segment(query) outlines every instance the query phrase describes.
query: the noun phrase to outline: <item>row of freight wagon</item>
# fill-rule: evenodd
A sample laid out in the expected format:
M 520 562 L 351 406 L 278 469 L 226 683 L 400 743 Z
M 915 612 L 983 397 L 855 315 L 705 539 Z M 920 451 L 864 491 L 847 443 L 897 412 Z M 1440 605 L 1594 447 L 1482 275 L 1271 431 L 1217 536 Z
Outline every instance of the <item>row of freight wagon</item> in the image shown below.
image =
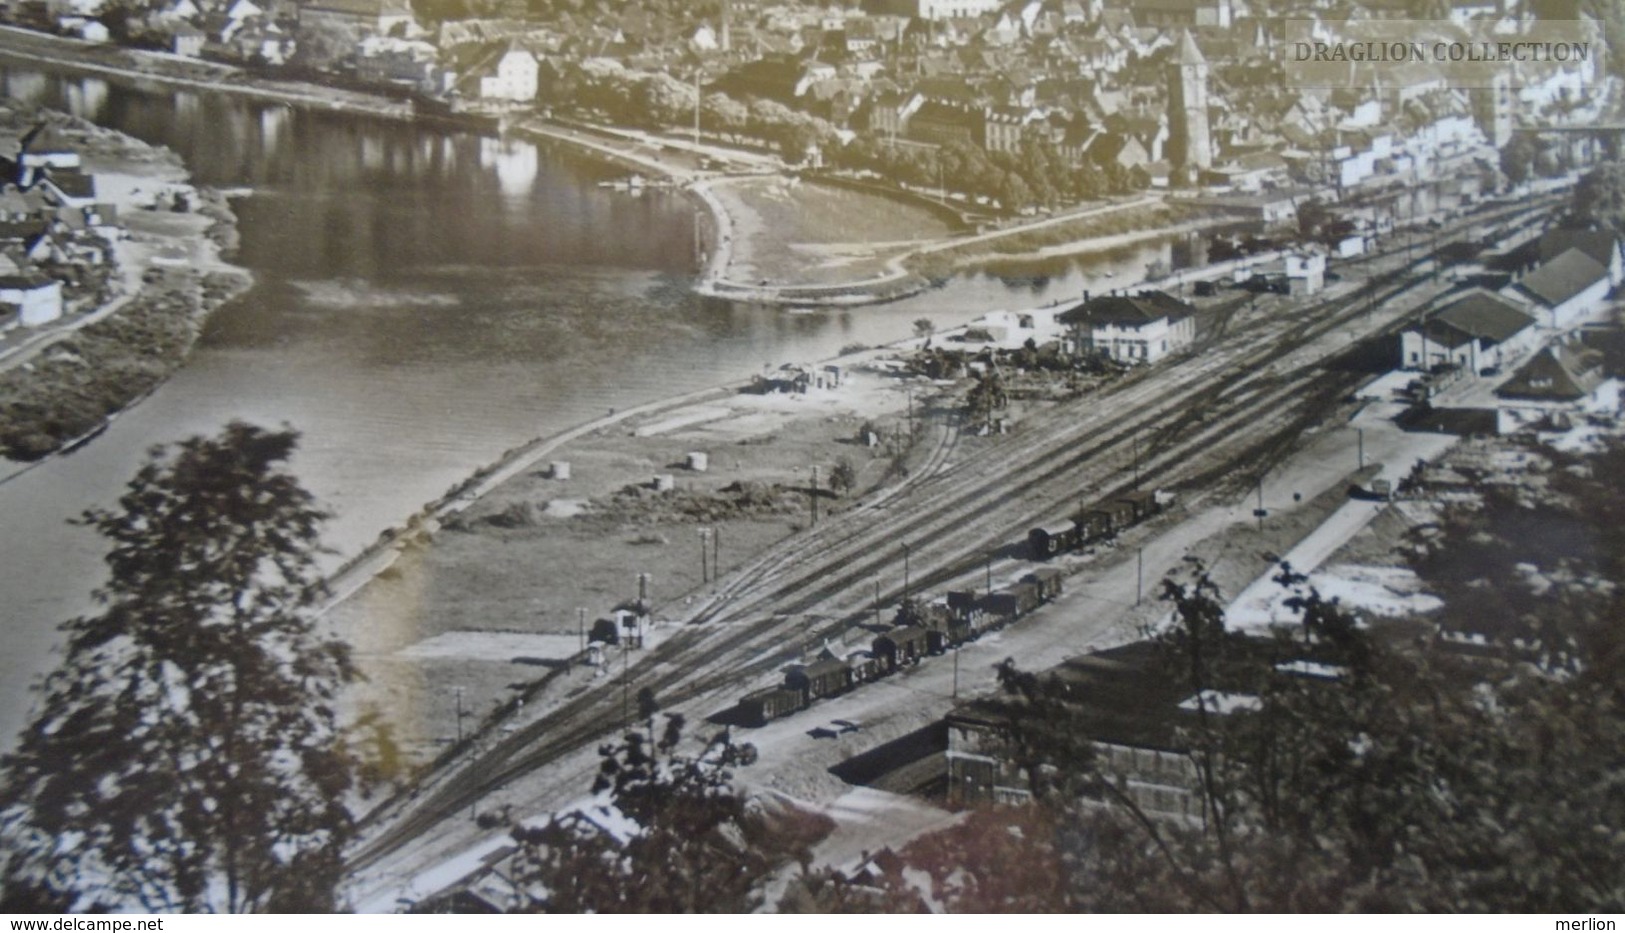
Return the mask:
M 1104 500 L 1081 512 L 1070 521 L 1033 528 L 1027 536 L 1032 559 L 1042 561 L 1063 553 L 1078 550 L 1092 543 L 1104 540 L 1160 511 L 1162 504 L 1161 494 L 1154 491 L 1137 491 L 1109 500 Z
M 841 694 L 859 685 L 880 678 L 979 637 L 984 632 L 1000 629 L 1061 594 L 1063 576 L 1057 569 L 1041 568 L 1010 587 L 980 595 L 973 590 L 950 591 L 944 601 L 923 605 L 906 605 L 898 614 L 898 625 L 873 639 L 870 650 L 855 650 L 842 657 L 827 655 L 812 663 L 790 667 L 780 685 L 750 694 L 738 701 L 739 720 L 756 726 L 806 708 L 814 700 Z

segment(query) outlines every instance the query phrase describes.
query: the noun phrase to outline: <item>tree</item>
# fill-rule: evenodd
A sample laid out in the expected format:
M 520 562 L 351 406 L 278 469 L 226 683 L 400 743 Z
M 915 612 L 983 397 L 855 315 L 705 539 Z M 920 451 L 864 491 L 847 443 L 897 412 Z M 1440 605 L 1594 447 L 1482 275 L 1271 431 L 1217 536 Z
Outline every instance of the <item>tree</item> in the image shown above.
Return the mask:
M 323 512 L 283 467 L 297 444 L 297 434 L 234 422 L 215 438 L 193 437 L 172 450 L 156 447 L 114 510 L 89 510 L 81 520 L 110 541 L 108 584 L 97 593 L 102 612 L 65 623 L 66 659 L 44 683 L 43 709 L 4 764 L 6 788 L 0 794 L 0 824 L 8 898 L 33 894 L 74 906 L 135 906 L 155 912 L 328 910 L 352 819 L 341 801 L 354 784 L 353 766 L 336 725 L 334 702 L 341 688 L 357 677 L 345 645 L 318 637 L 307 613 L 321 586 L 313 564 Z
M 855 486 L 857 478 L 857 472 L 850 459 L 841 456 L 831 470 L 829 480 L 831 489 L 842 494 Z
M 1574 192 L 1571 213 L 1582 222 L 1602 224 L 1619 235 L 1625 235 L 1625 161 L 1616 160 L 1602 164 L 1582 177 Z
M 1499 165 L 1509 184 L 1516 186 L 1524 184 L 1532 178 L 1534 162 L 1540 151 L 1536 138 L 1532 134 L 1520 133 L 1514 135 L 1500 151 Z
M 913 323 L 913 327 L 914 335 L 919 338 L 929 338 L 934 334 L 936 328 L 934 323 L 929 317 L 919 317 Z
M 758 888 L 775 867 L 792 858 L 807 858 L 809 846 L 831 828 L 825 819 L 776 818 L 751 805 L 731 787 L 732 768 L 754 762 L 755 748 L 733 743 L 725 732 L 714 736 L 697 755 L 682 754 L 683 716 L 668 713 L 657 741 L 652 703 L 642 729 L 629 730 L 617 744 L 601 747 L 601 768 L 593 786 L 598 814 L 615 814 L 626 829 L 616 836 L 578 812 L 558 816 L 542 827 L 516 827 L 512 834 L 520 849 L 513 858 L 511 878 L 522 897 L 518 910 L 541 912 L 749 912 L 760 902 Z
M 986 424 L 990 422 L 995 411 L 1003 409 L 1008 406 L 1008 397 L 1000 374 L 995 370 L 981 377 L 971 388 L 967 394 L 966 403 L 968 416 L 973 424 Z

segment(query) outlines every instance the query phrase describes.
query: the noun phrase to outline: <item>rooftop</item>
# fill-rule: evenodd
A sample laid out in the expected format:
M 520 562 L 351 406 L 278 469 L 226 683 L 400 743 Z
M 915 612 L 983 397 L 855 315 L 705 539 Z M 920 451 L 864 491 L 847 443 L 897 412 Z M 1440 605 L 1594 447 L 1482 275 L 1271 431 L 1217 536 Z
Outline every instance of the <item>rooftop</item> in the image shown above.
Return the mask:
M 1571 247 L 1551 261 L 1544 264 L 1518 282 L 1518 286 L 1549 307 L 1562 305 L 1598 282 L 1607 278 L 1607 269 L 1580 249 Z

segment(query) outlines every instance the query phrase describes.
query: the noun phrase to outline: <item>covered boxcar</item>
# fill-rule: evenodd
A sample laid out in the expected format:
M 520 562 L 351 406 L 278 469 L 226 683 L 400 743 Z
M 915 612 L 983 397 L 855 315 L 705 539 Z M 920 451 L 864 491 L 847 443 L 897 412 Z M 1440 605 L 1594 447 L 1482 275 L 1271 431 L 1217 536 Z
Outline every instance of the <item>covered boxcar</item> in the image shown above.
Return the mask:
M 1127 504 L 1132 511 L 1133 521 L 1141 521 L 1157 512 L 1160 508 L 1155 491 L 1136 491 L 1121 497 L 1119 501 Z
M 1041 568 L 1025 576 L 1022 582 L 1030 582 L 1038 586 L 1041 599 L 1046 602 L 1053 600 L 1061 594 L 1064 576 L 1059 570 L 1048 568 Z
M 946 596 L 946 603 L 950 610 L 957 616 L 964 618 L 978 610 L 978 595 L 974 589 L 949 591 Z
M 786 674 L 784 683 L 787 688 L 804 692 L 809 699 L 836 695 L 848 689 L 852 683 L 852 671 L 843 660 L 822 660 L 792 668 Z
M 806 705 L 805 695 L 800 691 L 780 686 L 766 689 L 749 694 L 739 701 L 739 708 L 745 720 L 756 725 L 763 725 L 770 721 L 800 710 Z
M 879 660 L 884 671 L 891 672 L 905 665 L 918 662 L 929 651 L 929 634 L 927 629 L 916 626 L 899 627 L 874 639 L 874 653 Z
M 981 606 L 985 619 L 985 628 L 998 628 L 1014 620 L 1021 612 L 1016 596 L 1007 589 L 987 594 L 981 600 Z
M 1058 554 L 1076 549 L 1079 543 L 1077 526 L 1071 521 L 1033 528 L 1028 537 L 1031 555 L 1034 560 L 1046 560 Z
M 880 662 L 870 650 L 851 651 L 846 657 L 844 661 L 850 672 L 851 679 L 854 684 L 864 683 L 873 680 L 881 674 Z
M 1018 618 L 1039 607 L 1044 601 L 1041 588 L 1038 584 L 1030 582 L 1020 582 L 1009 587 L 1009 591 L 1015 599 Z
M 1079 545 L 1087 544 L 1105 537 L 1112 533 L 1111 518 L 1111 513 L 1101 509 L 1094 509 L 1082 512 L 1076 522 L 1079 539 Z
M 1101 503 L 1095 512 L 1102 516 L 1106 530 L 1105 534 L 1114 534 L 1132 524 L 1134 520 L 1133 506 L 1129 503 L 1119 500 Z

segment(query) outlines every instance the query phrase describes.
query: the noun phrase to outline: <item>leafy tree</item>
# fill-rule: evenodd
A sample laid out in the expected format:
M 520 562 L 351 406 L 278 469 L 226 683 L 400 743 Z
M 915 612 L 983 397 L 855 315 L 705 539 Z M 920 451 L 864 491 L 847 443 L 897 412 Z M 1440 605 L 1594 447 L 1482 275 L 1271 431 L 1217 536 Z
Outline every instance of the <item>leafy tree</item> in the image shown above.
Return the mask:
M 1573 194 L 1571 213 L 1582 222 L 1598 223 L 1612 230 L 1618 235 L 1625 236 L 1625 161 L 1616 160 L 1604 163 L 1582 177 Z
M 1541 149 L 1533 134 L 1519 133 L 1514 135 L 1500 151 L 1499 164 L 1501 171 L 1511 185 L 1522 185 L 1531 179 L 1535 160 Z
M 74 905 L 136 906 L 149 911 L 331 910 L 341 851 L 351 833 L 351 818 L 342 801 L 354 782 L 352 762 L 342 745 L 333 705 L 340 689 L 357 676 L 344 644 L 319 638 L 307 613 L 321 585 L 313 567 L 323 513 L 283 466 L 295 448 L 298 434 L 232 422 L 217 438 L 193 437 L 171 450 L 156 447 L 114 510 L 89 510 L 81 520 L 111 542 L 109 582 L 97 593 L 102 612 L 66 623 L 66 661 L 44 684 L 43 709 L 5 764 L 0 811 L 8 895 L 27 891 Z
M 851 461 L 845 457 L 840 457 L 831 470 L 829 480 L 831 489 L 839 493 L 845 492 L 851 489 L 856 485 L 857 471 Z
M 929 317 L 919 317 L 913 323 L 913 331 L 915 336 L 921 338 L 926 338 L 932 336 L 936 329 L 935 324 Z
M 656 741 L 652 703 L 643 730 L 628 731 L 618 744 L 601 747 L 602 766 L 592 788 L 600 801 L 634 827 L 621 839 L 570 813 L 539 827 L 516 827 L 512 833 L 521 850 L 513 858 L 511 876 L 522 893 L 517 909 L 532 912 L 749 912 L 759 903 L 758 887 L 777 866 L 794 857 L 807 858 L 809 846 L 831 828 L 826 820 L 773 819 L 731 788 L 732 768 L 754 762 L 754 747 L 734 744 L 725 732 L 712 738 L 697 755 L 681 754 L 684 717 L 669 713 Z
M 724 133 L 733 138 L 744 132 L 749 121 L 750 115 L 748 108 L 738 101 L 719 92 L 707 94 L 702 102 L 701 115 L 702 125 L 715 132 Z
M 996 371 L 991 371 L 980 378 L 967 394 L 966 403 L 967 411 L 972 423 L 985 424 L 990 421 L 994 412 L 1008 406 L 1008 398 L 1001 375 Z

